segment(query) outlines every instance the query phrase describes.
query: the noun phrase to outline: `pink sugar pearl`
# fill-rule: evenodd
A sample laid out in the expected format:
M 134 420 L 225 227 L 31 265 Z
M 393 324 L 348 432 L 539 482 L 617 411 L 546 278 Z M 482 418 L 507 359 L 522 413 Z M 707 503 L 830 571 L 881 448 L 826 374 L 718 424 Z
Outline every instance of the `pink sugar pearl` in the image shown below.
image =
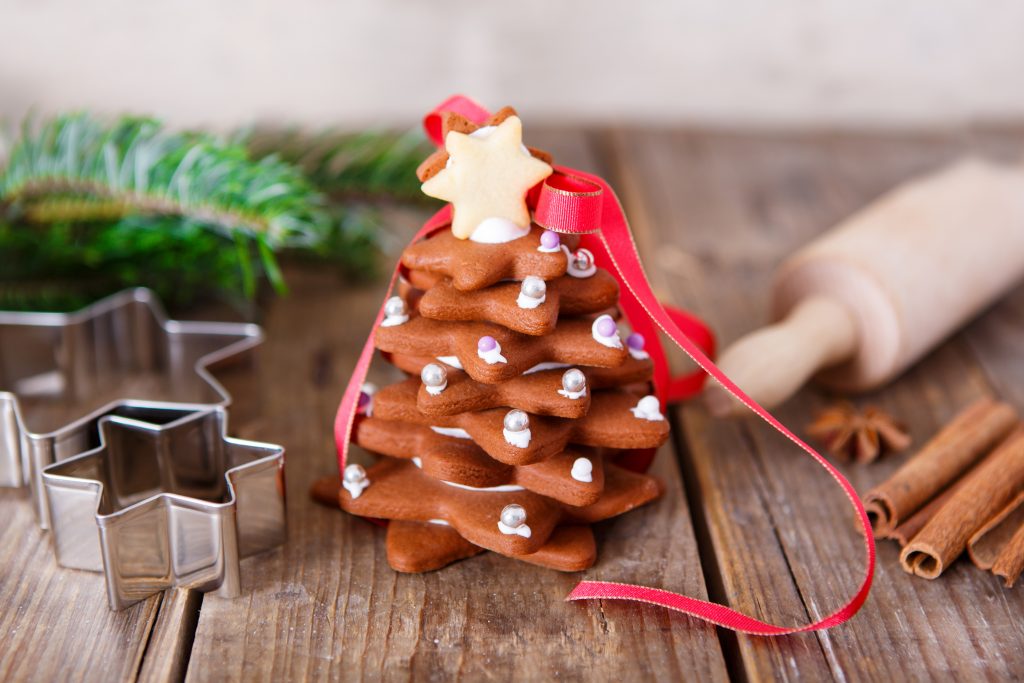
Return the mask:
M 627 344 L 630 349 L 637 350 L 643 350 L 645 343 L 644 337 L 640 333 L 634 332 L 627 337 Z
M 541 245 L 546 249 L 553 250 L 560 246 L 560 238 L 558 234 L 550 230 L 546 230 L 541 234 L 540 241 Z
M 479 339 L 478 344 L 478 350 L 482 352 L 486 352 L 491 351 L 497 347 L 497 341 L 491 336 L 484 336 Z
M 617 326 L 614 320 L 608 316 L 598 321 L 596 329 L 599 335 L 603 337 L 610 337 L 616 334 L 617 330 Z

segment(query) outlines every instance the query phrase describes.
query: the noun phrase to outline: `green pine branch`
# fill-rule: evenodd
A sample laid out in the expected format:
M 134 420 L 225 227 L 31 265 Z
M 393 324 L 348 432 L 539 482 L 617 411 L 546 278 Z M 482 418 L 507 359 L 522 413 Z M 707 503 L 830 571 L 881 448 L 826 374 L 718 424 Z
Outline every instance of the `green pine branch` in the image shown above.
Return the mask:
M 228 141 L 202 132 L 170 132 L 150 118 L 124 117 L 108 123 L 79 112 L 39 123 L 27 122 L 10 148 L 7 164 L 0 174 L 0 308 L 73 308 L 125 286 L 152 286 L 170 305 L 184 305 L 214 293 L 251 299 L 262 276 L 283 292 L 285 286 L 276 258 L 284 252 L 338 264 L 344 272 L 360 276 L 372 275 L 378 259 L 380 227 L 376 212 L 352 199 L 410 199 L 421 196 L 414 169 L 429 150 L 421 135 L 370 132 L 356 135 L 240 133 Z
M 127 117 L 107 126 L 84 113 L 58 117 L 35 128 L 29 121 L 11 151 L 6 169 L 0 181 L 0 201 L 25 205 L 26 215 L 42 220 L 91 220 L 98 209 L 103 217 L 120 210 L 123 215 L 139 214 L 180 216 L 206 223 L 230 233 L 240 230 L 262 238 L 272 245 L 316 242 L 325 228 L 320 195 L 296 168 L 271 155 L 254 162 L 244 147 L 203 133 L 166 131 L 155 119 Z
M 257 156 L 274 153 L 284 160 L 294 164 L 323 192 L 340 199 L 370 199 L 379 198 L 418 201 L 425 199 L 415 172 L 418 165 L 434 150 L 418 129 L 403 133 L 372 130 L 354 134 L 329 130 L 311 135 L 299 130 L 274 130 L 262 129 L 248 135 L 246 142 L 251 152 Z

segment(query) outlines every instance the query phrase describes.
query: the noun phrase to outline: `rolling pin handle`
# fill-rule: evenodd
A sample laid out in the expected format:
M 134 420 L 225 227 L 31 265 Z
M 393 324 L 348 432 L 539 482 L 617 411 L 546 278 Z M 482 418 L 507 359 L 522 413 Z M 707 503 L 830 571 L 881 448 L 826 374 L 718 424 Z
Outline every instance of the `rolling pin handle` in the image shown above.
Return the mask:
M 752 398 L 766 408 L 770 409 L 788 399 L 817 371 L 848 359 L 854 354 L 857 344 L 857 326 L 849 310 L 834 299 L 824 296 L 812 296 L 798 303 L 782 321 L 756 331 L 740 339 L 724 351 L 719 362 L 721 370 Z M 718 417 L 737 414 L 743 410 L 743 405 L 718 383 L 711 383 L 705 391 L 704 400 L 709 412 Z

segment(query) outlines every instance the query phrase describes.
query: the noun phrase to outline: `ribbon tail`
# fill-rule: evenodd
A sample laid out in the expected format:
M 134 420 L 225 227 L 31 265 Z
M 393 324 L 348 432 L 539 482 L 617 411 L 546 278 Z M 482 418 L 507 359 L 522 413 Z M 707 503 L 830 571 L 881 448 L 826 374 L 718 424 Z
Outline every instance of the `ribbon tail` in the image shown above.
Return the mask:
M 823 619 L 804 626 L 782 627 L 760 621 L 724 606 L 654 588 L 624 584 L 589 581 L 582 581 L 567 598 L 573 600 L 601 598 L 639 601 L 671 608 L 740 632 L 762 635 L 776 635 L 829 628 L 844 622 L 855 614 L 866 599 L 874 576 L 875 546 L 867 514 L 853 487 L 840 472 L 812 448 L 801 440 L 766 410 L 750 398 L 717 367 L 704 352 L 680 327 L 676 319 L 658 303 L 645 274 L 624 213 L 614 192 L 601 178 L 570 169 L 559 168 L 559 172 L 581 176 L 603 189 L 603 225 L 597 235 L 603 243 L 620 281 L 658 327 L 701 368 L 717 380 L 744 405 L 813 458 L 839 485 L 857 514 L 865 545 L 865 569 L 863 582 L 845 605 Z

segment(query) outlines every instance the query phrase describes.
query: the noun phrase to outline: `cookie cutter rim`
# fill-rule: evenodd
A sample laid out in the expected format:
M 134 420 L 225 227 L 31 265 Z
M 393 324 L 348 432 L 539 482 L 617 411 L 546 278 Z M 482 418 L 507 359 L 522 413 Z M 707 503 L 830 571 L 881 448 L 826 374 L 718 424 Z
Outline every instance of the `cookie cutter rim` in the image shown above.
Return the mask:
M 52 328 L 76 325 L 136 304 L 141 304 L 149 310 L 154 322 L 166 338 L 176 335 L 205 335 L 213 337 L 237 337 L 237 339 L 196 359 L 191 369 L 218 400 L 212 403 L 147 400 L 134 400 L 128 397 L 116 399 L 52 431 L 34 432 L 28 428 L 17 394 L 12 391 L 0 391 L 0 486 L 9 487 L 29 486 L 34 509 L 41 528 L 49 528 L 48 508 L 41 476 L 43 468 L 73 456 L 74 452 L 63 453 L 61 445 L 67 443 L 77 444 L 94 435 L 102 418 L 133 407 L 188 406 L 195 408 L 226 407 L 231 404 L 231 396 L 210 371 L 210 366 L 251 350 L 264 341 L 263 331 L 257 324 L 245 323 L 170 320 L 155 293 L 147 288 L 133 288 L 113 294 L 76 311 L 65 313 L 0 311 L 0 325 L 19 325 Z
M 166 404 L 152 409 L 180 412 L 181 416 L 161 424 L 117 415 L 100 416 L 98 423 L 101 445 L 50 465 L 41 472 L 53 526 L 51 530 L 55 555 L 60 566 L 104 572 L 109 605 L 112 610 L 121 610 L 165 588 L 186 587 L 204 591 L 214 590 L 224 598 L 237 597 L 241 591 L 240 560 L 282 545 L 287 534 L 283 472 L 286 450 L 280 445 L 228 437 L 228 415 L 224 406 L 171 407 Z M 248 462 L 227 466 L 222 472 L 227 494 L 218 502 L 162 490 L 112 512 L 101 512 L 104 490 L 110 487 L 110 477 L 81 476 L 66 472 L 112 451 L 109 428 L 113 426 L 160 435 L 212 418 L 217 424 L 216 438 L 225 446 L 265 452 Z M 152 550 L 163 562 L 159 571 L 143 575 L 121 571 L 122 539 L 116 532 L 118 525 L 128 525 L 149 515 L 167 531 L 154 537 Z M 264 495 L 259 501 L 258 520 L 256 509 L 239 510 L 250 490 L 265 484 L 268 471 L 274 478 L 277 507 L 267 506 Z M 174 518 L 176 509 L 193 513 L 184 525 Z M 89 526 L 96 528 L 95 544 L 80 541 L 89 534 Z M 193 522 L 189 534 L 179 531 L 189 521 Z M 92 507 L 92 520 L 83 514 L 86 507 Z M 196 533 L 209 532 L 209 538 L 197 539 Z M 203 516 L 202 524 L 196 525 L 195 513 Z

